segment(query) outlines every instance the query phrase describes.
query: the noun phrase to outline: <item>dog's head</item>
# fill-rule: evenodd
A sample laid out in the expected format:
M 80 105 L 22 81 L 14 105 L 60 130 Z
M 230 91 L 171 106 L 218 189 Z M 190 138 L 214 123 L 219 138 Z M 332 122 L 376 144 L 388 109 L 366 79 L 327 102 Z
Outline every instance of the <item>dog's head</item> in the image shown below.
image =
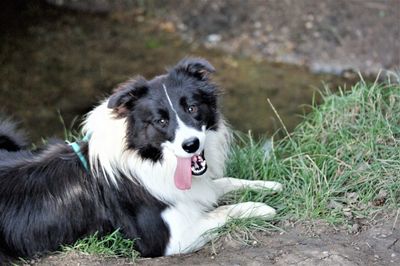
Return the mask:
M 217 87 L 209 81 L 209 74 L 215 71 L 214 67 L 204 59 L 192 58 L 186 58 L 181 61 L 166 74 L 148 81 L 141 77 L 126 82 L 120 85 L 109 99 L 107 107 L 111 109 L 116 118 L 125 118 L 127 125 L 126 140 L 128 149 L 135 150 L 143 159 L 155 162 L 162 160 L 165 152 L 173 153 L 177 159 L 177 166 L 175 174 L 175 185 L 182 190 L 190 188 L 192 175 L 202 175 L 207 171 L 207 165 L 204 156 L 204 148 L 207 132 L 217 129 L 219 117 L 217 105 Z

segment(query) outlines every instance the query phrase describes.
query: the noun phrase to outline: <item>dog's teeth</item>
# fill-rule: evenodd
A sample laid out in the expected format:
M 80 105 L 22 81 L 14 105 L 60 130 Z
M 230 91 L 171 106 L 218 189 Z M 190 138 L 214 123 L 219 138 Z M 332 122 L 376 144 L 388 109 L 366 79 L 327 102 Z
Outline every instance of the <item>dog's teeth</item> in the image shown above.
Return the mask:
M 201 155 L 197 155 L 192 157 L 192 163 L 191 168 L 193 176 L 194 175 L 201 175 L 205 173 L 207 169 L 207 164 L 205 158 Z

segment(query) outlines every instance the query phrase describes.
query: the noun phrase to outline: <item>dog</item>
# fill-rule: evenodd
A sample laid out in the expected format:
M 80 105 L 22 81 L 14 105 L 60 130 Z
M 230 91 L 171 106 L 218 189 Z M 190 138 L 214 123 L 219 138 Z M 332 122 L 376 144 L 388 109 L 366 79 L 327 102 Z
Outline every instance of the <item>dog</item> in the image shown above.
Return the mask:
M 263 203 L 249 202 L 217 207 L 218 198 L 227 193 L 241 188 L 268 189 L 279 192 L 283 187 L 280 183 L 269 181 L 252 181 L 223 177 L 225 164 L 229 150 L 231 133 L 219 109 L 219 90 L 210 77 L 215 70 L 209 62 L 201 58 L 184 58 L 164 74 L 149 80 L 139 76 L 118 86 L 110 96 L 87 114 L 83 123 L 84 139 L 75 143 L 53 140 L 39 149 L 29 150 L 24 134 L 11 122 L 3 119 L 0 126 L 0 262 L 8 262 L 17 257 L 30 258 L 47 254 L 86 236 L 96 233 L 101 236 L 119 230 L 125 238 L 134 240 L 136 250 L 144 257 L 152 257 L 188 253 L 198 250 L 214 237 L 209 231 L 224 225 L 230 218 L 243 218 L 259 216 L 270 218 L 276 214 L 275 209 Z

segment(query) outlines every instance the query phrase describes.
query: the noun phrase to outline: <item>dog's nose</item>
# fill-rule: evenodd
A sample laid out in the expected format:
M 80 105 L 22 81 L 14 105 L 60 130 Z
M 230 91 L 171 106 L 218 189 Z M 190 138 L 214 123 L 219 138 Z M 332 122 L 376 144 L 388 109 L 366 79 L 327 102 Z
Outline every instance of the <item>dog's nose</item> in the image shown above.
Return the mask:
M 193 153 L 197 151 L 199 149 L 200 143 L 199 139 L 197 137 L 193 137 L 193 138 L 188 139 L 183 142 L 182 145 L 183 150 L 187 152 L 188 153 Z

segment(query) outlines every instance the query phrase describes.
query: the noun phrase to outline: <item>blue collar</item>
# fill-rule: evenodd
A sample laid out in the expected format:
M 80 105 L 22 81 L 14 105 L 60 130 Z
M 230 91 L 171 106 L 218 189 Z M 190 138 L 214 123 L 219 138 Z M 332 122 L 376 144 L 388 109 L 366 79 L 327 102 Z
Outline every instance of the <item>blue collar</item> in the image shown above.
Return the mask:
M 82 164 L 88 173 L 89 171 L 89 167 L 86 159 L 82 153 L 80 146 L 77 142 L 75 142 L 69 143 L 68 141 L 68 145 L 70 145 L 73 150 L 79 158 Z M 92 134 L 91 133 L 87 133 L 81 141 L 82 142 L 88 143 Z

